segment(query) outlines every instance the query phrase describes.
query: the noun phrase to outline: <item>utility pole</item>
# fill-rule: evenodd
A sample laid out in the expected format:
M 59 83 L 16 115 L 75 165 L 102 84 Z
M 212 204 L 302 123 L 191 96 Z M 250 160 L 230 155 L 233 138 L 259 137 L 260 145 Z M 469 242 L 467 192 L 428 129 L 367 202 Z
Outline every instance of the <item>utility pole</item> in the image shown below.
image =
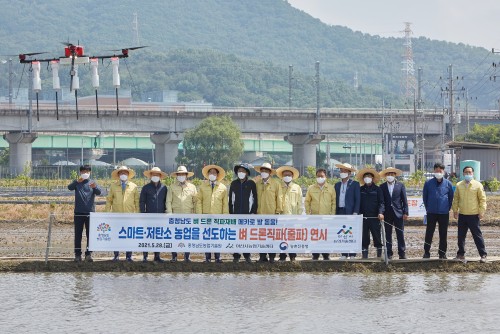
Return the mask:
M 417 135 L 417 112 L 416 97 L 414 92 L 413 106 L 414 110 L 414 140 L 416 145 L 414 147 L 414 165 L 415 173 L 418 169 L 418 157 L 417 150 L 418 146 Z
M 8 86 L 9 92 L 9 107 L 13 106 L 12 105 L 13 93 L 13 73 L 12 58 L 9 58 L 9 88 Z
M 449 64 L 449 83 L 450 87 L 449 92 L 450 92 L 449 97 L 449 102 L 450 110 L 449 114 L 450 120 L 450 131 L 451 141 L 454 141 L 455 136 L 454 131 L 454 124 L 453 95 L 453 65 Z M 451 149 L 451 172 L 455 172 L 455 160 L 454 149 Z
M 386 154 L 385 135 L 385 101 L 383 97 L 382 102 L 382 169 L 385 169 L 386 167 Z
M 318 60 L 315 65 L 316 69 L 316 80 L 315 78 L 316 84 L 316 103 L 316 131 L 318 135 L 321 133 L 320 122 L 320 84 L 319 79 L 320 81 L 319 72 L 319 67 L 320 63 Z
M 291 109 L 292 101 L 292 81 L 293 69 L 293 65 L 289 65 L 289 95 L 288 99 L 289 109 Z

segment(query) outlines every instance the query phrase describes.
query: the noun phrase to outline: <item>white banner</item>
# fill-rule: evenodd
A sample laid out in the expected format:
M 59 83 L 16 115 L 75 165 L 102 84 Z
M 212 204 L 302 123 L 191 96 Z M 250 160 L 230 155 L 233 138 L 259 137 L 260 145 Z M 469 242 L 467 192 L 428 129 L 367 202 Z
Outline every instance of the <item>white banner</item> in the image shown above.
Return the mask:
M 409 216 L 412 217 L 424 217 L 425 214 L 426 216 L 426 210 L 423 201 L 424 200 L 420 197 L 408 197 L 407 199 L 409 210 Z
M 142 251 L 247 253 L 355 253 L 361 251 L 362 231 L 362 216 L 296 215 L 207 215 L 187 214 L 91 213 L 90 220 L 89 251 Z

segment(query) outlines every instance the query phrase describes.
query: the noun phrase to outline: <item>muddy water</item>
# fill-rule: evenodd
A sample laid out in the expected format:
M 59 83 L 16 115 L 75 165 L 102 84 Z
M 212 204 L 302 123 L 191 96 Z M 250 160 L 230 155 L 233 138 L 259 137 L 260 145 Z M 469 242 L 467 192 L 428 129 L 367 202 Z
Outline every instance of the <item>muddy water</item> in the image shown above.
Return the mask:
M 287 274 L 256 273 L 252 274 L 197 274 L 140 273 L 130 274 L 92 273 L 36 274 L 0 273 L 0 333 L 28 332 L 49 333 L 261 333 L 440 333 L 496 333 L 500 322 L 500 274 L 315 274 L 311 273 Z

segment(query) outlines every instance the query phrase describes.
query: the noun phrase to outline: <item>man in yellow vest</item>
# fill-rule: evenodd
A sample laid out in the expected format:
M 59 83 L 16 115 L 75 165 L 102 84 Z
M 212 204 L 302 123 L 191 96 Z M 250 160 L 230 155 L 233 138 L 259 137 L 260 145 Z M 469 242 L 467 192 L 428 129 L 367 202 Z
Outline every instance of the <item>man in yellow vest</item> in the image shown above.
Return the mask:
M 194 173 L 188 172 L 186 166 L 179 166 L 176 172 L 171 173 L 171 176 L 176 178 L 176 181 L 171 185 L 166 198 L 166 213 L 183 214 L 191 214 L 196 212 L 196 203 L 197 193 L 196 186 L 186 180 L 194 175 Z M 190 254 L 189 252 L 184 252 L 184 262 L 191 262 L 189 258 Z M 173 251 L 171 263 L 177 261 L 177 253 Z
M 316 171 L 316 184 L 309 186 L 306 195 L 304 205 L 305 203 L 305 210 L 307 215 L 335 215 L 336 211 L 336 193 L 333 185 L 331 185 L 326 182 L 327 178 L 327 174 L 326 170 L 321 168 Z M 329 253 L 323 253 L 322 255 L 324 260 L 329 260 Z M 313 253 L 313 260 L 319 260 L 319 253 Z
M 283 210 L 282 195 L 282 191 L 280 183 L 277 179 L 273 179 L 271 176 L 275 174 L 275 172 L 270 163 L 265 163 L 260 166 L 254 167 L 255 170 L 260 173 L 260 178 L 255 179 L 258 201 L 257 214 L 268 215 L 281 214 Z M 270 262 L 274 264 L 276 253 L 269 253 L 269 261 L 266 253 L 260 253 L 260 257 L 259 262 Z
M 300 215 L 303 213 L 302 196 L 302 188 L 297 184 L 292 181 L 296 179 L 301 175 L 298 170 L 291 166 L 283 166 L 276 169 L 276 174 L 282 181 L 281 185 L 282 191 L 283 215 Z M 279 261 L 281 262 L 286 260 L 287 254 L 285 253 L 280 253 L 279 257 Z M 295 260 L 297 253 L 289 253 L 291 263 Z
M 225 176 L 225 171 L 222 167 L 215 165 L 207 165 L 202 169 L 202 173 L 206 180 L 200 185 L 196 205 L 196 214 L 229 214 L 228 197 L 227 187 L 221 183 Z M 214 253 L 216 263 L 222 263 L 220 257 L 220 253 Z M 211 262 L 211 253 L 207 252 L 205 255 L 205 262 Z
M 457 183 L 456 189 L 452 203 L 452 207 L 455 219 L 458 219 L 458 249 L 456 259 L 461 261 L 465 261 L 465 242 L 467 231 L 470 229 L 475 244 L 480 256 L 480 262 L 483 263 L 487 262 L 487 254 L 483 236 L 480 227 L 480 221 L 484 216 L 487 207 L 486 202 L 486 197 L 484 189 L 482 185 L 479 181 L 474 180 L 474 170 L 472 166 L 467 166 L 463 168 L 463 180 Z
M 121 166 L 113 171 L 111 175 L 112 179 L 116 181 L 111 184 L 106 201 L 105 212 L 131 213 L 136 213 L 140 212 L 139 199 L 139 193 L 137 185 L 130 181 L 135 175 L 135 172 L 126 166 Z M 132 252 L 128 251 L 126 253 L 126 261 L 132 262 Z M 113 261 L 115 262 L 119 260 L 119 252 L 115 250 Z

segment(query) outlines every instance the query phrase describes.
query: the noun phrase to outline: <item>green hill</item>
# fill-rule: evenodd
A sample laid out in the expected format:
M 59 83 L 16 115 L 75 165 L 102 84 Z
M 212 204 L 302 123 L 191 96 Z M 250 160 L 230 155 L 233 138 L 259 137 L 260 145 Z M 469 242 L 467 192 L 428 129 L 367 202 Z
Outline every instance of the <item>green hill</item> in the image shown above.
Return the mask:
M 52 55 L 60 55 L 63 47 L 57 42 L 69 40 L 84 45 L 89 54 L 102 54 L 105 50 L 135 45 L 132 27 L 133 13 L 138 15 L 140 44 L 151 46 L 150 50 L 137 52 L 134 59 L 130 59 L 131 69 L 139 90 L 149 86 L 166 86 L 179 89 L 183 98 L 200 97 L 219 105 L 230 105 L 242 103 L 246 105 L 288 105 L 288 66 L 292 63 L 297 81 L 295 101 L 297 106 L 314 106 L 310 98 L 300 98 L 299 93 L 310 97 L 311 91 L 299 92 L 300 85 L 311 86 L 315 62 L 320 61 L 320 74 L 326 88 L 324 105 L 346 106 L 355 103 L 370 107 L 380 104 L 381 96 L 396 95 L 400 90 L 403 40 L 398 38 L 382 38 L 356 32 L 344 27 L 327 25 L 281 0 L 223 0 L 109 1 L 83 0 L 78 2 L 27 0 L 16 1 L 0 0 L 0 18 L 2 25 L 0 32 L 0 53 L 5 54 L 38 51 L 50 51 Z M 488 79 L 494 71 L 491 64 L 499 59 L 482 48 L 418 38 L 413 41 L 415 66 L 424 68 L 424 98 L 427 106 L 442 106 L 441 89 L 446 86 L 446 69 L 449 64 L 454 64 L 455 75 L 465 78 L 456 84 L 471 88 L 470 96 L 478 98 L 473 101 L 477 106 L 494 108 L 500 87 Z M 362 90 L 356 91 L 352 88 L 352 78 L 357 71 Z M 214 57 L 218 58 L 210 68 L 202 63 Z M 241 70 L 232 70 L 227 66 L 234 65 L 230 60 L 236 62 Z M 222 87 L 225 94 L 221 95 L 210 85 Z M 143 60 L 150 59 L 152 64 L 138 64 Z M 168 68 L 175 76 L 163 75 Z M 0 84 L 5 88 L 5 78 L 3 74 Z M 393 105 L 402 104 L 392 96 Z M 210 81 L 202 88 L 205 79 Z

